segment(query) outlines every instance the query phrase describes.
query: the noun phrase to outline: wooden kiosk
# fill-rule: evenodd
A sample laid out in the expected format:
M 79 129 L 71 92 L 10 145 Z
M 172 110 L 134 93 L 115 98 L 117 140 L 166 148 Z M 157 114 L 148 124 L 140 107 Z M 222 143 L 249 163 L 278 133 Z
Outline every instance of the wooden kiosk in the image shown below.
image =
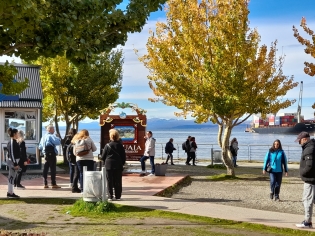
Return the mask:
M 140 108 L 136 104 L 130 103 L 126 103 L 118 103 L 110 104 L 110 106 L 102 111 L 100 118 L 101 133 L 100 142 L 100 149 L 102 153 L 105 144 L 109 142 L 109 130 L 114 128 L 118 131 L 122 140 L 125 149 L 126 155 L 126 161 L 139 161 L 143 154 L 145 146 L 145 141 L 144 136 L 145 136 L 147 120 L 145 115 L 146 111 Z M 109 115 L 116 108 L 122 108 L 120 109 L 130 108 L 138 114 L 136 115 L 128 115 L 123 111 L 118 115 Z

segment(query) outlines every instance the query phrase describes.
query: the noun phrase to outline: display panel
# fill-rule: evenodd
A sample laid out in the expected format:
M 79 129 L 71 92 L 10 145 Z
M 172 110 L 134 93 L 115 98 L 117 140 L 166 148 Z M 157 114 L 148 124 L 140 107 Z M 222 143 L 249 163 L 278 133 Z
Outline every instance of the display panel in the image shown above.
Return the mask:
M 6 132 L 9 127 L 24 131 L 25 136 L 24 139 L 27 140 L 36 140 L 36 112 L 34 111 L 18 111 L 14 112 L 10 111 L 5 111 L 5 130 L 4 128 L 5 136 L 4 134 L 5 140 L 9 140 L 9 137 Z
M 115 124 L 111 127 L 117 130 L 123 143 L 134 143 L 137 139 L 136 125 L 120 125 Z

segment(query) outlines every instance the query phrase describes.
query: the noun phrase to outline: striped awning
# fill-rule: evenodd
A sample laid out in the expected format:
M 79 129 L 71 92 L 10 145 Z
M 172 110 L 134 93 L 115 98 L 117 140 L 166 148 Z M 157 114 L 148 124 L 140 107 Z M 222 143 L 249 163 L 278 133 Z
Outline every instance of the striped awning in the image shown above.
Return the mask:
M 42 108 L 42 102 L 38 101 L 1 101 L 0 104 L 0 108 Z
M 20 101 L 21 100 L 42 100 L 43 96 L 42 87 L 40 79 L 40 66 L 31 65 L 27 65 L 23 64 L 14 63 L 11 65 L 13 65 L 17 68 L 18 72 L 15 76 L 16 81 L 23 81 L 25 77 L 29 79 L 29 85 L 22 93 L 18 95 Z M 3 100 L 11 100 L 10 97 L 4 97 Z M 0 66 L 1 65 L 5 64 L 0 62 Z

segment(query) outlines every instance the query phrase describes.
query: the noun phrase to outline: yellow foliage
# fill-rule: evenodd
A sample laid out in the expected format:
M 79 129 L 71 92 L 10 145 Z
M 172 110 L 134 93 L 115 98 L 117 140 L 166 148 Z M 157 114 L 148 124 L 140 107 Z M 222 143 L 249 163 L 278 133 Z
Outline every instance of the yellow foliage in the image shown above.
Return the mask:
M 225 154 L 231 131 L 234 126 L 246 120 L 251 114 L 276 112 L 291 105 L 295 101 L 283 99 L 287 91 L 297 86 L 292 77 L 284 76 L 282 70 L 284 58 L 276 55 L 276 42 L 271 43 L 269 48 L 265 45 L 259 46 L 260 36 L 257 30 L 249 28 L 248 13 L 248 0 L 169 0 L 167 7 L 167 23 L 160 22 L 156 23 L 156 32 L 151 32 L 147 44 L 147 54 L 139 58 L 149 70 L 150 87 L 159 99 L 154 99 L 154 102 L 159 101 L 176 107 L 183 111 L 175 114 L 185 116 L 190 112 L 197 122 L 206 122 L 211 121 L 219 124 L 220 130 L 218 137 L 218 141 Z M 220 138 L 223 133 L 223 142 Z
M 295 101 L 281 100 L 288 90 L 298 85 L 293 82 L 293 77 L 284 76 L 282 72 L 283 57 L 276 58 L 276 42 L 272 43 L 269 50 L 265 44 L 259 47 L 260 37 L 256 29 L 252 30 L 248 27 L 248 10 L 247 1 L 225 0 L 216 1 L 176 0 L 169 0 L 167 8 L 167 23 L 160 22 L 156 23 L 156 31 L 151 33 L 147 43 L 147 54 L 139 58 L 149 70 L 150 87 L 156 96 L 167 105 L 172 105 L 182 110 L 184 115 L 191 111 L 198 121 L 205 122 L 213 118 L 214 114 L 219 117 L 219 120 L 236 119 L 246 114 L 275 112 L 290 105 Z

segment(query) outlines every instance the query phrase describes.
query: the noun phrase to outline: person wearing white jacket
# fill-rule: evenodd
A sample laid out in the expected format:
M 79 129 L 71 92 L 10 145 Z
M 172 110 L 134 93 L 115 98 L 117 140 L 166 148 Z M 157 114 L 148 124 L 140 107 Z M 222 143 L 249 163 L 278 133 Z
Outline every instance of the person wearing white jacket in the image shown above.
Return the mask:
M 141 163 L 142 173 L 145 173 L 145 161 L 148 159 L 150 159 L 151 168 L 151 172 L 149 176 L 153 176 L 155 173 L 155 166 L 154 162 L 155 150 L 155 144 L 156 140 L 151 136 L 153 135 L 151 131 L 148 131 L 146 134 L 145 138 L 146 138 L 144 154 L 141 158 L 140 161 Z
M 89 136 L 89 134 L 88 130 L 84 129 L 75 135 L 71 141 L 74 145 L 73 149 L 73 153 L 76 155 L 76 159 L 79 172 L 79 176 L 80 182 L 81 192 L 83 192 L 83 167 L 87 165 L 87 171 L 93 171 L 94 169 L 94 158 L 93 154 L 97 149 L 93 141 Z M 78 146 L 78 142 L 84 140 L 85 145 L 86 145 L 84 154 L 78 154 L 77 152 Z

